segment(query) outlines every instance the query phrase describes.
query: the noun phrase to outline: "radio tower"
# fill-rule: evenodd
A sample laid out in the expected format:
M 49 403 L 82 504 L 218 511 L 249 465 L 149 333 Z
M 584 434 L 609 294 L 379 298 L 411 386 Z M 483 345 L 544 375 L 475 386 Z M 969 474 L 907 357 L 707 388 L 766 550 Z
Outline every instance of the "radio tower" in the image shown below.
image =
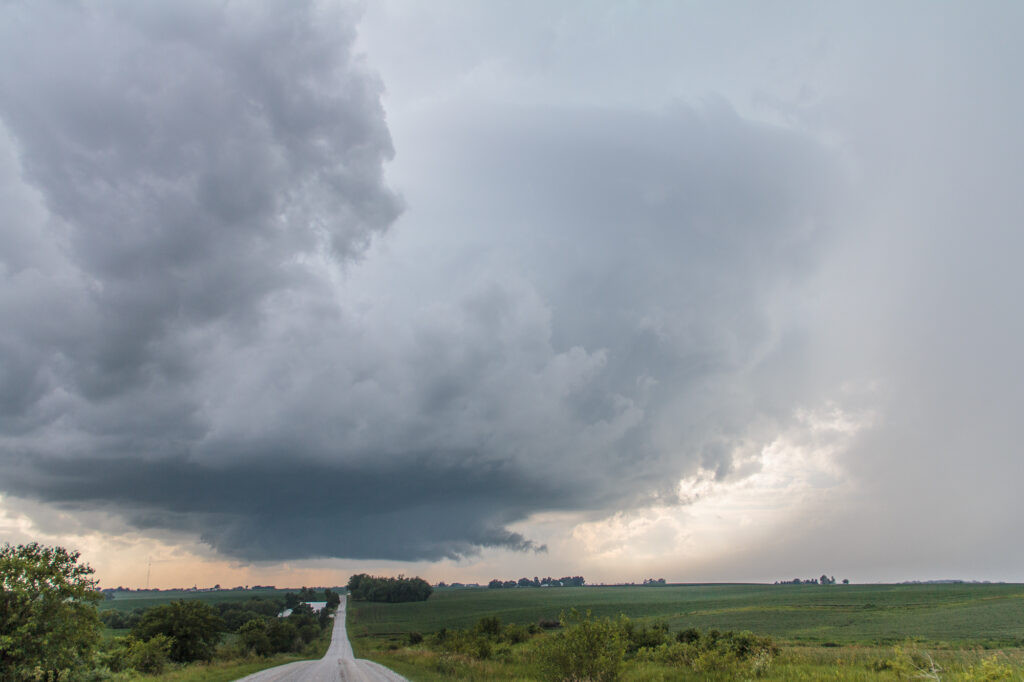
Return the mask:
M 150 580 L 151 566 L 152 560 L 151 562 L 151 557 L 148 557 L 147 562 L 147 569 L 146 588 L 147 592 L 150 587 Z

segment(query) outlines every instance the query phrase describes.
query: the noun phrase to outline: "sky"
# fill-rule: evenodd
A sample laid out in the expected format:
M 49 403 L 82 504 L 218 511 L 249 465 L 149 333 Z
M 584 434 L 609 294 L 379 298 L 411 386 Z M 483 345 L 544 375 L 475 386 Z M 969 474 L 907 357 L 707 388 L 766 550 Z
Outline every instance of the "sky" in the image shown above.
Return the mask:
M 360 571 L 466 582 L 580 574 L 590 581 L 772 581 L 828 574 L 858 582 L 945 579 L 1024 581 L 1019 410 L 1024 401 L 1023 136 L 1023 4 L 1012 2 L 411 2 L 14 1 L 0 4 L 0 542 L 61 544 L 79 550 L 104 586 L 333 585 Z

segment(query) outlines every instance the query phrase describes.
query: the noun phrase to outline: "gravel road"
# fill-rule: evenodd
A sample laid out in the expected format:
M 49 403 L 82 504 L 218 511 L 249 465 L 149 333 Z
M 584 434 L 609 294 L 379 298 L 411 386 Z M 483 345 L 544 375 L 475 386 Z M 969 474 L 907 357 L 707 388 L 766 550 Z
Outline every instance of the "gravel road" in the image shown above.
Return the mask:
M 245 677 L 239 682 L 408 682 L 405 678 L 385 667 L 364 659 L 355 659 L 345 628 L 346 597 L 342 596 L 335 618 L 331 644 L 325 656 L 317 661 L 305 661 L 288 664 L 265 670 Z

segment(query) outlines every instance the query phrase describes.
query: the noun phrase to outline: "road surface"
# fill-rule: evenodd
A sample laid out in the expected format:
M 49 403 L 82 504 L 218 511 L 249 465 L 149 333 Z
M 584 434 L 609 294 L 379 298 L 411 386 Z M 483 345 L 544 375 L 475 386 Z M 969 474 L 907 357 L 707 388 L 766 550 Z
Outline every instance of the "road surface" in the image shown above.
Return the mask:
M 241 682 L 408 682 L 405 678 L 385 667 L 371 661 L 355 658 L 345 629 L 346 597 L 342 595 L 341 602 L 336 613 L 331 644 L 325 656 L 317 661 L 303 661 L 284 665 L 262 671 L 242 678 Z

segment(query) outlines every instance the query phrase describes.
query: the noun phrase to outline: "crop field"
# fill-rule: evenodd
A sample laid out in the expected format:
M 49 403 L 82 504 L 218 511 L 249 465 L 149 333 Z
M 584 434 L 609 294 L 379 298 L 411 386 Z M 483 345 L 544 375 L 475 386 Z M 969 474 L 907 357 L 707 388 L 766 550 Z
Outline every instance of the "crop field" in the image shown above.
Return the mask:
M 414 631 L 433 632 L 443 628 L 469 628 L 482 616 L 497 615 L 506 623 L 528 625 L 542 619 L 557 620 L 561 612 L 574 608 L 582 612 L 589 609 L 597 617 L 625 615 L 633 619 L 665 620 L 673 631 L 695 626 L 700 629 L 747 630 L 795 643 L 888 644 L 911 639 L 967 646 L 1019 646 L 1024 644 L 1024 584 L 951 584 L 947 585 L 698 585 L 691 586 L 482 589 L 437 590 L 427 602 L 388 604 L 350 602 L 350 635 L 381 635 Z
M 933 673 L 943 680 L 1024 679 L 1024 584 L 943 584 L 933 585 L 707 585 L 436 590 L 427 602 L 393 604 L 348 602 L 348 629 L 358 655 L 375 659 L 414 680 L 469 679 L 537 680 L 544 642 L 553 636 L 551 632 L 536 634 L 524 643 L 512 644 L 497 638 L 492 653 L 480 657 L 444 651 L 431 637 L 440 630 L 471 630 L 481 618 L 497 616 L 503 624 L 529 625 L 557 619 L 572 608 L 598 618 L 627 616 L 639 626 L 667 623 L 671 636 L 685 629 L 747 631 L 772 637 L 779 649 L 769 666 L 756 670 L 746 663 L 728 660 L 720 670 L 670 665 L 655 656 L 627 655 L 622 680 L 740 679 L 744 678 L 870 680 L 911 679 Z M 410 645 L 410 632 L 424 635 L 424 644 Z

